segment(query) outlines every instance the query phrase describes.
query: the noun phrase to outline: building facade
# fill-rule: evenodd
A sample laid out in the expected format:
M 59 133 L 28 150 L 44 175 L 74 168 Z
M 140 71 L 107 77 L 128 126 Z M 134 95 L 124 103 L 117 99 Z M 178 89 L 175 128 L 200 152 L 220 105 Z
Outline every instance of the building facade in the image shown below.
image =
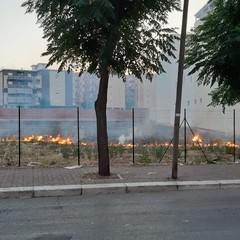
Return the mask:
M 26 70 L 4 69 L 0 71 L 0 106 L 9 108 L 18 106 L 27 107 L 70 107 L 77 106 L 83 109 L 94 109 L 94 105 L 97 98 L 99 85 L 99 78 L 95 75 L 84 72 L 80 77 L 78 73 L 64 71 L 58 72 L 57 70 L 47 69 L 45 63 L 39 63 L 35 65 L 32 65 L 32 70 Z M 156 93 L 154 85 L 157 77 L 155 75 L 152 82 L 143 78 L 142 82 L 134 76 L 127 76 L 125 82 L 120 78 L 115 75 L 110 75 L 109 78 L 107 108 L 112 109 L 150 108 L 156 105 Z
M 200 25 L 201 25 L 202 21 L 203 18 L 213 9 L 214 5 L 214 0 L 210 1 L 208 1 L 195 15 L 195 20 L 194 27 L 196 27 Z
M 69 74 L 65 71 L 58 73 L 58 70 L 50 70 L 45 68 L 46 64 L 40 63 L 32 66 L 32 70 L 24 70 L 4 69 L 0 71 L 0 106 L 4 107 L 13 108 L 18 106 L 25 107 L 34 107 L 38 106 L 43 107 L 52 107 L 73 106 L 73 96 L 72 91 L 73 87 L 72 80 L 72 73 Z
M 5 69 L 0 71 L 0 106 L 12 108 L 13 107 L 20 106 L 29 107 L 38 105 L 38 99 L 41 93 L 41 87 L 42 89 L 41 82 L 36 77 L 35 72 L 31 71 L 15 70 L 9 69 Z

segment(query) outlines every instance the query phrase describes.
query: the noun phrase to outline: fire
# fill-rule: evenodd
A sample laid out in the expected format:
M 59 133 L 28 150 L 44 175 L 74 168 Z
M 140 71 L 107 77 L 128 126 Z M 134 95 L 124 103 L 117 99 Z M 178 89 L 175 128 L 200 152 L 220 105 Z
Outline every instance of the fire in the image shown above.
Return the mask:
M 64 137 L 59 134 L 55 138 L 51 135 L 33 135 L 21 137 L 20 141 L 23 142 L 44 142 L 60 144 L 64 145 L 65 144 L 69 145 L 74 143 L 73 139 L 69 137 Z M 220 143 L 219 142 L 205 144 L 204 147 L 212 147 L 210 146 L 218 147 L 223 146 L 240 148 L 240 144 L 234 144 L 233 142 L 229 141 L 224 144 Z M 144 146 L 149 147 L 167 147 L 172 146 L 174 145 L 170 142 L 166 142 L 162 143 L 144 144 Z M 194 146 L 198 145 L 203 146 L 203 141 L 200 135 L 196 134 L 192 139 L 192 142 Z M 116 146 L 122 146 L 126 148 L 132 148 L 133 146 L 136 147 L 140 144 L 136 143 L 133 145 L 134 144 L 130 143 L 122 143 L 124 144 L 118 143 L 109 143 L 109 145 Z M 16 142 L 20 140 L 17 136 L 13 136 L 11 137 L 7 137 L 0 139 L 0 142 Z M 89 142 L 80 142 L 80 145 L 84 147 L 88 147 L 87 146 L 91 147 L 95 146 L 95 143 Z
M 203 142 L 199 134 L 196 134 L 192 139 L 192 141 L 194 145 L 198 144 L 202 145 Z
M 69 137 L 65 138 L 64 138 L 59 135 L 55 138 L 50 135 L 49 138 L 50 142 L 54 142 L 60 144 L 72 144 L 73 143 L 71 139 Z
M 67 137 L 63 137 L 59 135 L 56 137 L 54 137 L 50 135 L 42 136 L 44 135 L 34 135 L 22 137 L 20 140 L 23 142 L 30 142 L 34 141 L 39 142 L 50 142 L 60 144 L 72 144 L 73 142 L 73 140 L 71 138 Z M 5 138 L 0 140 L 6 142 L 16 141 L 19 139 L 16 137 L 12 137 L 10 138 Z
M 232 143 L 234 142 L 228 141 L 225 145 L 226 147 L 235 148 L 233 147 L 239 148 L 240 146 L 237 144 Z
M 88 142 L 81 142 L 80 145 L 83 146 L 90 146 L 91 147 L 95 145 L 94 143 Z

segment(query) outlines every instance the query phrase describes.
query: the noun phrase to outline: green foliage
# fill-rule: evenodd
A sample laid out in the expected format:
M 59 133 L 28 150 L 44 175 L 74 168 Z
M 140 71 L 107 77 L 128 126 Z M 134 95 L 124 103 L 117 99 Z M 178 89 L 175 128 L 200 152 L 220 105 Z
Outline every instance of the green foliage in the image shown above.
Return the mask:
M 155 147 L 155 155 L 157 159 L 160 159 L 162 157 L 164 150 L 163 152 L 163 147 L 162 146 L 159 146 Z
M 180 0 L 138 0 L 134 1 L 130 0 L 46 0 L 27 0 L 22 4 L 26 9 L 27 13 L 36 11 L 38 21 L 43 29 L 44 35 L 48 42 L 47 51 L 42 54 L 50 56 L 48 66 L 54 63 L 60 64 L 59 71 L 64 69 L 90 72 L 99 74 L 102 64 L 106 65 L 111 73 L 119 74 L 124 80 L 126 73 L 133 74 L 141 80 L 143 74 L 151 80 L 153 73 L 160 73 L 164 71 L 161 61 L 165 61 L 169 62 L 168 56 L 174 56 L 174 47 L 173 43 L 176 38 L 175 29 L 166 28 L 168 13 L 174 10 L 180 10 Z
M 70 156 L 70 151 L 72 150 L 71 147 L 71 146 L 66 145 L 62 145 L 61 148 L 61 150 L 60 150 L 64 159 L 68 159 Z
M 234 152 L 234 147 L 230 146 L 225 146 L 225 153 L 228 154 L 233 154 Z
M 73 145 L 73 157 L 78 157 L 78 143 L 74 144 Z M 83 155 L 81 151 L 81 147 L 79 152 L 80 154 L 81 157 Z
M 109 146 L 109 154 L 112 159 L 114 156 L 116 156 L 116 149 L 117 147 L 115 145 L 111 144 Z
M 139 143 L 141 144 L 137 144 L 135 148 L 135 152 L 138 154 L 141 154 L 142 153 L 144 148 L 143 144 Z M 132 152 L 132 149 L 131 150 Z
M 109 144 L 109 154 L 111 158 L 119 156 L 120 157 L 122 157 L 124 152 L 126 151 L 124 150 L 126 150 L 124 146 L 120 144 Z
M 58 153 L 59 152 L 59 148 L 57 143 L 53 143 L 49 145 L 49 149 L 51 152 Z
M 147 147 L 143 147 L 142 150 L 140 157 L 140 163 L 145 164 L 149 164 L 151 162 L 151 158 L 149 153 Z
M 15 142 L 0 143 L 0 161 L 1 159 L 4 163 L 5 164 L 9 166 L 16 165 L 16 161 L 15 163 L 14 160 L 15 157 L 18 153 L 18 146 L 17 142 L 13 141 Z
M 203 85 L 218 86 L 211 91 L 212 100 L 211 105 L 215 106 L 218 105 L 226 106 L 224 105 L 233 105 L 240 102 L 240 21 L 240 1 L 236 0 L 214 0 L 214 9 L 203 20 L 203 24 L 194 29 L 188 40 L 186 62 L 187 66 L 193 66 L 193 67 L 189 74 L 198 73 L 198 83 Z
M 120 144 L 121 145 L 117 145 L 117 149 L 116 150 L 120 158 L 121 157 L 122 157 L 125 151 L 125 147 L 124 146 Z
M 94 159 L 97 159 L 98 154 L 97 147 L 95 144 L 93 147 L 93 155 Z
M 92 146 L 84 146 L 82 149 L 85 153 L 88 160 L 91 160 L 92 156 Z

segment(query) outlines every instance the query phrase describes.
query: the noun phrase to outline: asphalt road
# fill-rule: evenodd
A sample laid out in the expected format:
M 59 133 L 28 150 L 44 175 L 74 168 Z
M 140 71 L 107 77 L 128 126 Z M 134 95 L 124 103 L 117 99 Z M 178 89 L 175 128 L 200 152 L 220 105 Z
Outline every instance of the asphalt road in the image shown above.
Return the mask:
M 148 239 L 153 240 L 211 240 L 215 239 L 220 240 L 240 240 L 240 189 L 229 189 L 227 190 L 177 191 L 157 193 L 119 194 L 91 196 L 48 198 L 18 199 L 0 199 L 0 240 L 75 240 L 79 239 L 102 240 L 112 240 L 116 239 L 123 240 L 144 240 Z

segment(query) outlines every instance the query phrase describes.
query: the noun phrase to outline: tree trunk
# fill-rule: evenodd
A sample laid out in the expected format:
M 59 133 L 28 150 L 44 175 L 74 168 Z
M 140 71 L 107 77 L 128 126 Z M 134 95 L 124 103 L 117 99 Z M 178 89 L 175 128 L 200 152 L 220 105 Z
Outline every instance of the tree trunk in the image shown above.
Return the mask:
M 109 74 L 108 69 L 106 65 L 102 65 L 100 71 L 100 79 L 99 90 L 97 99 L 95 103 L 95 107 L 97 124 L 97 135 L 98 157 L 98 174 L 102 176 L 110 176 L 109 152 L 108 144 L 107 123 L 106 109 L 107 103 L 107 94 L 108 86 Z

